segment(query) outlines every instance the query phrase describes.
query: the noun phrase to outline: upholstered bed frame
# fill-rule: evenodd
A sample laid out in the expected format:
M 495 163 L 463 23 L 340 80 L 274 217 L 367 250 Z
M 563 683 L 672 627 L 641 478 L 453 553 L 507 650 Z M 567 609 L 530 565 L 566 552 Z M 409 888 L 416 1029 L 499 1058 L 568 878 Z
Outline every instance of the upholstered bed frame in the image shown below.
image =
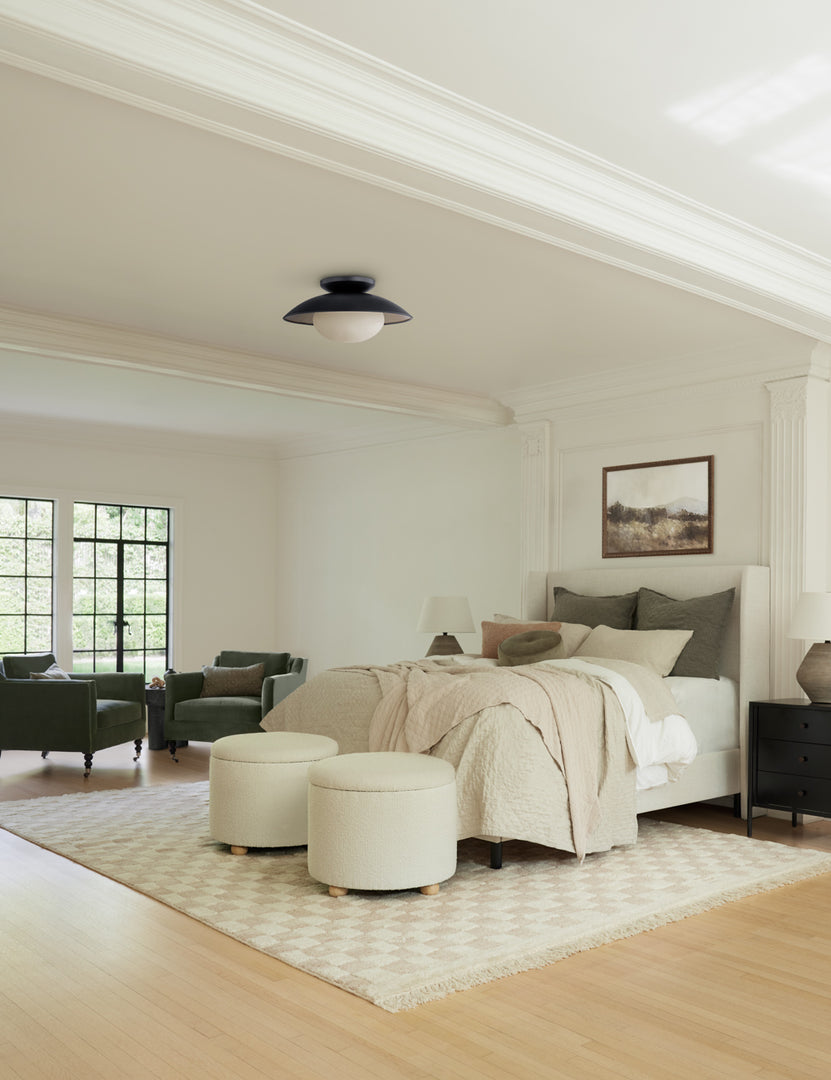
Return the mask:
M 675 565 L 657 566 L 617 566 L 599 569 L 540 572 L 529 574 L 525 618 L 543 620 L 553 617 L 553 586 L 563 586 L 575 592 L 592 595 L 615 595 L 646 587 L 678 599 L 706 595 L 735 587 L 736 595 L 728 623 L 721 663 L 721 673 L 737 681 L 740 745 L 734 749 L 701 755 L 687 768 L 679 781 L 638 793 L 638 813 L 682 804 L 741 794 L 743 814 L 746 808 L 747 779 L 746 775 L 748 702 L 769 697 L 770 674 L 769 605 L 769 568 L 751 565 Z

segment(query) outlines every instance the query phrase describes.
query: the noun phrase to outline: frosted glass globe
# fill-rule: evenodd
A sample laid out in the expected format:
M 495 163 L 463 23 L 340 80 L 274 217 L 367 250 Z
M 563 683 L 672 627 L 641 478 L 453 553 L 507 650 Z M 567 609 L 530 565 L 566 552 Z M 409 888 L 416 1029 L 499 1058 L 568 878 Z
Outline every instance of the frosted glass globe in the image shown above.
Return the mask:
M 365 341 L 376 335 L 384 325 L 384 316 L 382 312 L 318 312 L 313 315 L 313 325 L 324 337 L 338 342 L 353 343 Z

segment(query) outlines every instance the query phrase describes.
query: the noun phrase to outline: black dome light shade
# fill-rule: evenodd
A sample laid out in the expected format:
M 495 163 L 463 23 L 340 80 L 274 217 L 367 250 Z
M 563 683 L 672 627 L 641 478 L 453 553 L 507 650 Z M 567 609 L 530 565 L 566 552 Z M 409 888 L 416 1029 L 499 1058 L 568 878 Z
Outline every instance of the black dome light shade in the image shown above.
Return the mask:
M 383 326 L 411 320 L 412 316 L 401 307 L 382 297 L 368 293 L 375 286 L 375 278 L 363 275 L 334 275 L 320 279 L 320 285 L 326 292 L 299 304 L 282 317 L 285 321 L 305 325 L 314 325 L 323 336 L 342 342 L 363 342 L 376 335 Z

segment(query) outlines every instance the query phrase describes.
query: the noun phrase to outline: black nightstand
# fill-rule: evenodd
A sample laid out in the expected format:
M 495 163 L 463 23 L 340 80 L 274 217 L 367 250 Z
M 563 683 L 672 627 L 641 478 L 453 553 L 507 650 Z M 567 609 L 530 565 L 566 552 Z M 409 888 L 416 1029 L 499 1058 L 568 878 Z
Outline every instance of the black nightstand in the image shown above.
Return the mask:
M 798 814 L 805 813 L 822 817 L 831 817 L 831 705 L 812 703 L 799 699 L 750 702 L 749 711 L 747 835 L 752 837 L 752 807 L 757 806 L 790 812 L 795 827 Z

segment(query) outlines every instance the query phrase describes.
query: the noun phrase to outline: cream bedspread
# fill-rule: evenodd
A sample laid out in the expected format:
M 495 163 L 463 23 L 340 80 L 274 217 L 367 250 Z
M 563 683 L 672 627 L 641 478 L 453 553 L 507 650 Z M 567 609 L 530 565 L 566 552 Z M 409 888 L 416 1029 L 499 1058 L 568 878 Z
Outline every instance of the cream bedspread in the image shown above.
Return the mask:
M 326 734 L 338 741 L 341 753 L 393 749 L 432 753 L 453 763 L 457 773 L 459 837 L 519 838 L 582 854 L 634 842 L 636 835 L 634 765 L 627 748 L 626 727 L 618 699 L 604 681 L 559 661 L 517 669 L 496 668 L 491 664 L 457 664 L 451 657 L 375 667 L 336 669 L 318 675 L 275 707 L 262 721 L 264 730 L 294 730 Z M 659 717 L 677 708 L 658 678 L 636 665 L 615 665 L 637 690 L 650 716 Z

